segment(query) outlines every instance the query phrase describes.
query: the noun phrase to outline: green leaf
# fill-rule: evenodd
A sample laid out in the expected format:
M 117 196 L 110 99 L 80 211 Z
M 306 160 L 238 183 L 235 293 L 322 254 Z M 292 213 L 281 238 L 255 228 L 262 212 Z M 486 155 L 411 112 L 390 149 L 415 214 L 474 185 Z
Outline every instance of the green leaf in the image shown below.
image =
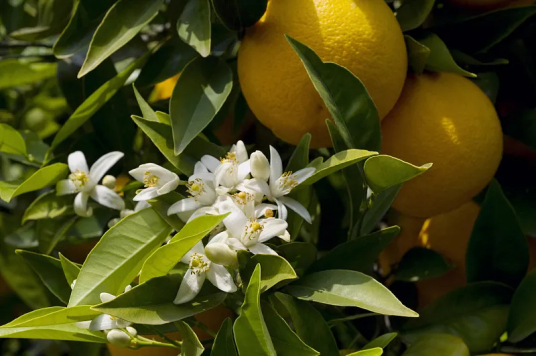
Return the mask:
M 408 59 L 409 65 L 413 72 L 421 75 L 424 71 L 430 55 L 430 49 L 426 46 L 419 42 L 409 35 L 404 35 L 405 40 L 408 54 Z
M 91 306 L 77 306 L 69 308 L 59 307 L 53 307 L 41 309 L 28 313 L 1 327 L 0 328 L 29 327 L 50 326 L 54 325 L 69 324 L 74 322 L 91 320 L 101 314 L 91 310 Z
M 185 149 L 209 124 L 225 102 L 231 91 L 233 84 L 233 76 L 230 67 L 222 60 L 215 57 L 198 58 L 188 64 L 177 81 L 170 102 L 170 113 L 175 155 L 181 154 Z
M 125 83 L 132 73 L 142 65 L 145 61 L 150 52 L 148 52 L 139 58 L 116 76 L 105 83 L 92 93 L 74 112 L 64 124 L 55 136 L 50 149 L 52 150 L 55 148 L 79 128 L 110 100 Z
M 155 112 L 141 95 L 137 89 L 136 88 L 135 84 L 132 84 L 133 90 L 135 94 L 136 99 L 142 113 L 142 117 L 147 121 L 160 122 L 159 118 L 158 117 Z
M 361 229 L 361 235 L 371 233 L 369 232 L 373 230 L 383 217 L 390 207 L 395 199 L 402 185 L 398 185 L 388 189 L 382 192 L 377 195 L 373 195 L 372 201 L 372 205 L 366 212 L 363 218 Z
M 10 126 L 6 124 L 0 123 L 0 152 L 25 156 L 27 156 L 26 144 L 23 137 L 20 133 Z
M 223 323 L 214 341 L 211 352 L 210 356 L 238 356 L 234 342 L 233 333 L 233 324 L 231 318 L 227 318 Z
M 120 295 L 112 301 L 92 307 L 93 309 L 102 313 L 109 314 L 128 321 L 139 324 L 156 325 L 161 325 L 187 318 L 213 308 L 221 304 L 225 299 L 227 294 L 219 291 L 210 285 L 210 283 L 206 283 L 197 297 L 192 301 L 178 305 L 173 304 L 173 300 L 175 299 L 182 279 L 180 275 L 175 274 L 156 278 L 135 287 L 126 293 Z
M 180 231 L 186 224 L 179 218 L 177 214 L 174 214 L 170 216 L 167 215 L 167 210 L 168 212 L 170 206 L 180 200 L 184 199 L 184 196 L 176 192 L 171 192 L 167 194 L 148 201 L 156 212 L 176 231 Z
M 397 226 L 393 226 L 345 243 L 340 244 L 312 264 L 307 273 L 333 269 L 340 269 L 353 270 L 363 272 L 369 271 L 372 265 L 377 259 L 379 255 L 395 238 L 399 233 L 401 229 Z
M 42 219 L 37 222 L 36 233 L 39 239 L 39 251 L 47 255 L 51 254 L 57 245 L 66 235 L 75 224 L 79 218 L 77 215 L 73 217 L 65 217 L 58 219 Z
M 137 116 L 131 116 L 134 121 L 151 140 L 160 151 L 168 160 L 169 162 L 183 173 L 187 175 L 193 174 L 195 164 L 203 155 L 208 154 L 217 157 L 223 157 L 226 153 L 222 148 L 211 143 L 199 137 L 197 137 L 192 141 L 181 155 L 175 157 L 174 150 L 174 145 L 170 126 L 162 123 L 152 122 Z
M 348 356 L 381 356 L 383 353 L 383 349 L 381 348 L 371 348 L 373 349 L 369 349 L 355 352 L 347 355 Z
M 211 8 L 209 0 L 189 0 L 186 5 L 177 23 L 177 31 L 180 38 L 192 47 L 203 57 L 207 57 L 210 55 L 211 47 Z
M 396 332 L 391 332 L 393 333 L 388 333 L 378 337 L 364 346 L 363 349 L 371 349 L 379 347 L 380 348 L 386 348 L 389 344 L 389 343 L 395 339 L 398 335 Z
M 404 0 L 401 5 L 396 11 L 396 16 L 399 23 L 403 32 L 415 29 L 421 26 L 427 18 L 431 12 L 435 4 L 435 0 Z
M 348 148 L 363 149 L 380 151 L 382 141 L 380 122 L 377 110 L 365 87 L 360 80 L 347 69 L 331 62 L 323 62 L 313 50 L 287 35 L 285 36 L 302 61 L 316 89 L 322 98 L 345 142 Z
M 260 265 L 262 270 L 260 282 L 260 287 L 261 293 L 267 290 L 281 282 L 296 279 L 297 275 L 291 265 L 283 258 L 277 255 L 264 255 L 260 254 L 251 256 L 248 252 L 243 251 L 239 251 L 238 258 L 240 269 L 240 275 L 245 286 L 248 286 L 251 278 L 255 270 L 257 265 Z
M 425 279 L 434 278 L 441 276 L 447 273 L 453 266 L 448 263 L 440 254 L 430 249 L 422 247 L 415 247 L 408 251 L 401 259 L 395 272 L 395 279 L 403 281 L 414 282 Z
M 182 321 L 176 321 L 175 325 L 180 334 L 182 339 L 181 352 L 181 356 L 199 356 L 203 353 L 204 349 L 196 334 L 189 325 Z
M 513 343 L 520 342 L 532 334 L 536 331 L 536 319 L 534 318 L 536 311 L 536 301 L 534 297 L 534 293 L 536 286 L 536 271 L 533 271 L 526 276 L 516 290 L 511 303 L 507 326 L 508 336 L 508 340 Z
M 480 282 L 471 284 L 448 293 L 423 309 L 420 318 L 409 321 L 402 330 L 403 339 L 410 342 L 419 338 L 423 335 L 438 333 L 448 333 L 462 338 L 472 353 L 480 353 L 489 351 L 506 329 L 506 323 L 508 315 L 508 307 L 513 293 L 512 289 L 502 284 L 491 282 Z
M 4 242 L 10 246 L 17 248 L 23 249 L 27 249 L 34 248 L 39 246 L 39 242 L 38 237 L 36 231 L 36 227 L 34 223 L 28 223 L 23 225 L 13 232 L 8 235 L 4 237 Z
M 310 185 L 331 174 L 368 158 L 377 154 L 378 153 L 364 150 L 352 149 L 348 150 L 339 152 L 330 157 L 329 159 L 324 162 L 320 160 L 311 162 L 310 166 L 315 167 L 316 169 L 315 173 L 299 185 Z
M 71 285 L 78 277 L 80 270 L 80 266 L 74 263 L 68 259 L 60 253 L 59 254 L 60 260 L 63 271 L 68 284 Z
M 484 61 L 478 60 L 478 59 L 467 54 L 461 51 L 455 49 L 450 51 L 453 57 L 457 63 L 461 63 L 465 65 L 478 66 L 488 66 L 505 65 L 509 64 L 509 60 L 504 58 L 497 58 L 493 60 Z
M 127 43 L 147 24 L 158 14 L 158 11 L 163 2 L 162 0 L 120 0 L 114 4 L 106 14 L 93 36 L 84 62 L 78 76 L 79 79 L 95 68 L 107 58 Z
M 394 157 L 384 155 L 372 156 L 365 162 L 364 167 L 365 176 L 368 184 L 373 191 L 377 194 L 390 188 L 399 185 L 412 179 L 426 172 L 432 165 L 432 162 L 418 167 Z
M 55 190 L 52 190 L 41 195 L 31 203 L 25 211 L 22 220 L 22 224 L 29 220 L 52 219 L 67 214 L 73 213 L 73 196 L 66 195 L 62 196 L 57 196 Z
M 263 316 L 274 346 L 278 356 L 313 356 L 321 354 L 310 347 L 301 340 L 298 335 L 295 334 L 286 322 L 268 302 L 261 302 L 261 307 Z
M 271 355 L 275 356 L 277 354 L 273 344 L 263 316 L 260 304 L 261 284 L 261 266 L 257 265 L 252 275 L 245 294 L 244 302 L 241 307 L 239 316 L 235 321 L 233 328 L 234 332 L 235 340 L 239 354 L 244 355 L 248 354 L 251 350 L 255 350 L 255 353 L 259 355 Z
M 16 253 L 24 259 L 37 274 L 48 289 L 61 301 L 66 304 L 68 303 L 71 292 L 70 284 L 68 284 L 62 269 L 61 262 L 53 257 L 23 250 L 17 250 Z
M 387 315 L 392 315 L 410 317 L 417 317 L 418 314 L 404 306 L 388 289 L 371 277 L 357 271 L 343 270 L 328 270 L 307 275 L 296 282 L 286 287 L 286 290 L 295 297 L 304 300 L 339 306 L 357 307 L 377 313 Z
M 56 76 L 56 63 L 48 63 L 40 62 L 28 63 L 22 62 L 17 59 L 3 59 L 0 63 L 0 90 L 31 84 Z
M 172 229 L 153 209 L 144 209 L 125 218 L 105 233 L 98 243 L 88 256 L 81 270 L 69 301 L 68 307 L 87 304 L 92 305 L 100 302 L 99 293 L 106 292 L 116 295 L 123 291 L 126 286 L 137 276 L 143 264 L 148 256 L 165 241 Z
M 178 263 L 182 257 L 217 226 L 223 221 L 227 214 L 222 215 L 208 215 L 197 217 L 188 223 L 165 245 L 159 248 L 148 257 L 142 267 L 139 279 L 140 283 L 144 283 L 153 278 L 164 276 Z
M 293 299 L 291 296 L 277 292 L 275 295 L 278 302 L 282 303 L 289 313 L 291 317 L 294 328 L 297 334 L 306 344 L 319 352 L 323 356 L 339 356 L 339 353 L 336 341 L 332 333 L 330 328 L 320 313 L 308 302 Z
M 10 202 L 12 198 L 22 194 L 42 189 L 48 186 L 53 185 L 66 176 L 69 171 L 68 166 L 62 163 L 56 163 L 40 169 L 23 182 L 19 184 L 8 182 L 0 182 L 0 198 L 6 202 Z
M 431 355 L 438 356 L 471 356 L 468 348 L 463 341 L 463 340 L 455 336 L 447 334 L 438 334 L 427 335 L 413 342 L 408 349 L 404 352 L 402 356 L 427 356 Z
M 479 214 L 476 221 L 468 244 L 466 256 L 466 275 L 469 282 L 483 281 L 490 280 L 505 283 L 515 287 L 519 284 L 525 275 L 528 267 L 529 261 L 528 243 L 519 224 L 515 211 L 504 195 L 498 182 L 493 180 L 489 186 Z
M 425 37 L 417 39 L 420 43 L 430 49 L 430 53 L 425 67 L 428 70 L 436 72 L 449 72 L 472 78 L 478 77 L 473 73 L 467 71 L 460 67 L 454 60 L 447 47 L 440 37 L 433 33 L 428 33 Z
M 246 0 L 238 1 L 216 0 L 211 0 L 217 16 L 226 27 L 231 30 L 240 32 L 245 28 L 252 26 L 264 15 L 267 7 L 268 0 Z
M 312 243 L 302 242 L 290 242 L 277 247 L 277 250 L 282 257 L 291 265 L 294 270 L 296 274 L 300 276 L 304 274 L 307 269 L 317 260 L 317 251 L 316 247 Z
M 97 343 L 106 343 L 107 341 L 105 334 L 99 331 L 91 331 L 84 329 L 82 329 L 73 324 L 64 324 L 60 325 L 55 325 L 35 327 L 24 327 L 0 328 L 0 338 L 38 339 L 51 340 L 77 341 Z

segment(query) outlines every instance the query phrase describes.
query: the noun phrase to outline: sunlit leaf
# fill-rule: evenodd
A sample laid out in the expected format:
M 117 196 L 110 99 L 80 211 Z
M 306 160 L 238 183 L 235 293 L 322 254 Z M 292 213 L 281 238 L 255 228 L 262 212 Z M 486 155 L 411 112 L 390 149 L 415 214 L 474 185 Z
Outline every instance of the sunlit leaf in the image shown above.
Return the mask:
M 177 31 L 180 38 L 192 47 L 203 57 L 209 56 L 211 48 L 211 7 L 210 0 L 189 0 L 186 5 L 177 23 Z
M 418 167 L 394 157 L 384 155 L 372 156 L 365 162 L 364 169 L 366 179 L 369 186 L 377 194 L 385 190 L 401 184 L 422 174 L 432 166 L 432 162 Z

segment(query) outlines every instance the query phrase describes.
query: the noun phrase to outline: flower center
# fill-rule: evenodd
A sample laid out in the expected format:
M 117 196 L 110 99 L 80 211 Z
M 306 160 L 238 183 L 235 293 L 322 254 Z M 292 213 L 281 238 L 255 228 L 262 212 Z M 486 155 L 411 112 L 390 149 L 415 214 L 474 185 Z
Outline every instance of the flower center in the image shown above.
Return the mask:
M 244 241 L 247 240 L 256 242 L 260 236 L 264 228 L 264 226 L 255 220 L 251 219 L 249 223 L 245 225 L 245 228 L 243 238 L 244 236 Z
M 205 186 L 202 180 L 198 178 L 197 178 L 187 184 L 187 189 L 191 196 L 191 197 L 195 197 L 201 194 L 205 191 Z
M 144 182 L 146 188 L 151 187 L 156 187 L 157 184 L 159 180 L 159 177 L 155 175 L 148 171 L 144 173 L 143 184 Z
M 71 174 L 70 173 L 69 178 L 73 183 L 77 189 L 81 189 L 82 188 L 87 184 L 89 180 L 89 176 L 87 172 L 79 171 L 81 170 L 77 170 Z
M 264 215 L 268 218 L 274 217 L 274 211 L 271 209 L 266 209 L 264 213 Z
M 236 153 L 234 152 L 228 152 L 225 157 L 226 158 L 220 158 L 220 162 L 223 163 L 238 163 L 238 161 L 236 157 Z
M 197 274 L 208 271 L 210 267 L 209 263 L 206 261 L 203 255 L 197 253 L 193 253 L 191 257 L 189 265 L 191 272 L 192 273 L 197 273 Z
M 287 194 L 291 192 L 298 184 L 296 175 L 294 175 L 291 171 L 283 173 L 283 174 L 278 180 L 279 185 L 279 189 Z
M 232 197 L 234 201 L 237 205 L 245 206 L 248 203 L 253 201 L 254 199 L 254 195 L 249 193 L 243 192 L 238 192 L 240 193 L 233 194 Z

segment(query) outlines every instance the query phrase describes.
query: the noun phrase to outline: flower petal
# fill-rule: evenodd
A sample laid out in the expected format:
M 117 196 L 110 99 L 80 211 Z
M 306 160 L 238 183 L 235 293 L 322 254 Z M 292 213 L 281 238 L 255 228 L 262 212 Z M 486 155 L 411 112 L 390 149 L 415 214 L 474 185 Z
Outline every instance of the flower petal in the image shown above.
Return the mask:
M 201 157 L 201 161 L 207 168 L 210 172 L 214 172 L 221 163 L 218 159 L 212 156 L 206 155 L 205 155 Z
M 205 273 L 193 273 L 189 268 L 184 276 L 175 299 L 173 302 L 175 305 L 180 304 L 188 302 L 195 298 L 201 289 L 206 277 Z
M 249 247 L 249 251 L 254 254 L 263 254 L 278 255 L 274 250 L 267 246 L 261 243 L 258 243 L 254 245 Z
M 144 189 L 137 194 L 133 199 L 135 201 L 144 201 L 148 200 L 153 199 L 159 196 L 158 189 L 157 187 L 150 187 Z
M 129 171 L 129 174 L 142 183 L 144 181 L 145 173 L 149 172 L 153 174 L 158 177 L 159 177 L 160 187 L 166 183 L 175 179 L 179 177 L 175 173 L 168 170 L 158 165 L 150 163 L 140 165 L 138 168 Z
M 302 183 L 304 181 L 312 175 L 313 175 L 316 170 L 316 169 L 312 167 L 308 167 L 303 169 L 302 169 L 295 172 L 293 174 L 295 177 L 298 184 Z
M 235 148 L 236 152 L 235 150 L 236 157 L 239 163 L 246 162 L 244 161 L 248 160 L 248 155 L 247 150 L 243 141 L 239 140 L 236 144 Z
M 224 163 L 223 163 L 218 166 L 214 173 L 214 185 L 217 187 L 221 185 L 231 188 L 228 184 L 231 179 L 230 171 L 233 167 L 233 163 L 228 162 Z
M 76 214 L 83 217 L 88 217 L 92 215 L 92 208 L 87 208 L 87 203 L 89 196 L 86 192 L 81 192 L 76 195 L 73 206 L 73 208 Z
M 281 197 L 277 199 L 277 200 L 283 204 L 288 207 L 299 215 L 306 221 L 310 224 L 312 223 L 311 216 L 307 209 L 304 206 L 294 199 L 287 197 Z
M 73 182 L 69 179 L 64 179 L 66 180 L 60 180 L 56 185 L 56 195 L 59 196 L 76 193 L 76 188 Z
M 219 215 L 219 211 L 213 207 L 211 206 L 207 207 L 203 207 L 199 208 L 193 212 L 193 213 L 187 220 L 187 222 L 189 222 L 194 219 L 200 216 L 209 215 Z
M 271 194 L 270 188 L 266 182 L 259 179 L 254 178 L 244 182 L 244 187 L 261 193 L 265 195 L 269 198 L 273 197 L 272 196 L 272 192 Z
M 190 251 L 189 253 L 194 253 L 204 255 L 204 246 L 202 241 L 199 241 Z
M 117 326 L 115 321 L 110 315 L 106 314 L 101 314 L 92 320 L 90 324 L 89 329 L 91 331 L 96 331 L 113 329 Z
M 274 185 L 277 179 L 283 174 L 282 161 L 280 156 L 276 149 L 271 146 L 270 147 L 270 181 L 269 179 L 270 186 Z
M 180 182 L 180 180 L 177 175 L 174 179 L 166 183 L 160 188 L 158 190 L 158 194 L 160 195 L 164 195 L 170 192 L 175 190 L 178 186 Z
M 212 237 L 208 243 L 207 246 L 214 243 L 226 243 L 229 237 L 229 235 L 227 231 L 222 231 L 224 232 L 221 232 Z
M 264 215 L 265 215 L 266 210 L 277 210 L 277 206 L 273 204 L 261 203 L 255 207 L 255 217 L 258 218 Z
M 241 235 L 248 220 L 246 216 L 238 206 L 233 202 L 225 201 L 219 205 L 220 214 L 224 214 L 228 212 L 232 213 L 226 217 L 223 222 L 226 227 L 231 233 L 234 236 L 239 236 Z
M 125 204 L 122 198 L 116 193 L 112 190 L 106 187 L 101 185 L 97 185 L 90 193 L 92 199 L 96 200 L 100 204 L 106 207 L 117 210 L 122 210 L 125 208 Z
M 205 173 L 209 173 L 209 171 L 205 164 L 203 162 L 199 161 L 195 163 L 194 170 L 194 175 L 196 174 Z
M 286 220 L 288 216 L 288 212 L 286 206 L 281 202 L 280 202 L 278 198 L 276 201 L 278 208 L 278 218 L 281 219 Z
M 207 272 L 207 277 L 212 284 L 224 292 L 231 293 L 237 291 L 237 287 L 235 284 L 231 275 L 226 268 L 220 265 L 212 263 L 209 270 Z
M 79 171 L 84 172 L 89 172 L 89 171 L 86 159 L 84 154 L 80 151 L 78 151 L 71 153 L 68 157 L 68 165 L 71 172 Z
M 135 206 L 134 210 L 135 212 L 140 211 L 144 209 L 152 207 L 151 206 L 151 205 L 145 201 L 139 201 Z
M 99 158 L 91 167 L 89 171 L 89 176 L 93 182 L 98 183 L 109 169 L 119 161 L 124 155 L 124 153 L 118 151 L 114 151 L 106 154 Z
M 250 173 L 251 169 L 249 160 L 246 161 L 241 163 L 240 163 L 238 167 L 238 175 L 237 177 L 239 182 L 243 181 Z
M 247 250 L 247 248 L 239 239 L 235 238 L 229 238 L 227 241 L 227 243 L 232 249 L 237 250 Z
M 198 203 L 195 199 L 196 198 L 187 198 L 178 201 L 170 206 L 168 209 L 167 214 L 168 216 L 171 215 L 180 213 L 188 211 L 192 211 L 197 209 L 201 207 L 201 204 Z
M 262 231 L 258 241 L 262 243 L 272 238 L 281 234 L 286 230 L 288 226 L 287 222 L 281 219 L 268 219 L 270 220 L 261 221 L 264 226 L 263 231 Z

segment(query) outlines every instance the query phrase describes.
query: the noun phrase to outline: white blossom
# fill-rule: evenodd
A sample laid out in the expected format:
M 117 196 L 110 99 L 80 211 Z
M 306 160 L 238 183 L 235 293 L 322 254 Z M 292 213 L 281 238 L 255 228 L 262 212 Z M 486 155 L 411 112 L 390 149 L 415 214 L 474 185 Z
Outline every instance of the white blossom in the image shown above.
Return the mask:
M 174 173 L 162 167 L 152 163 L 139 165 L 141 166 L 128 172 L 138 181 L 144 183 L 144 188 L 134 197 L 134 201 L 146 201 L 168 193 L 176 189 L 180 182 L 179 177 Z

